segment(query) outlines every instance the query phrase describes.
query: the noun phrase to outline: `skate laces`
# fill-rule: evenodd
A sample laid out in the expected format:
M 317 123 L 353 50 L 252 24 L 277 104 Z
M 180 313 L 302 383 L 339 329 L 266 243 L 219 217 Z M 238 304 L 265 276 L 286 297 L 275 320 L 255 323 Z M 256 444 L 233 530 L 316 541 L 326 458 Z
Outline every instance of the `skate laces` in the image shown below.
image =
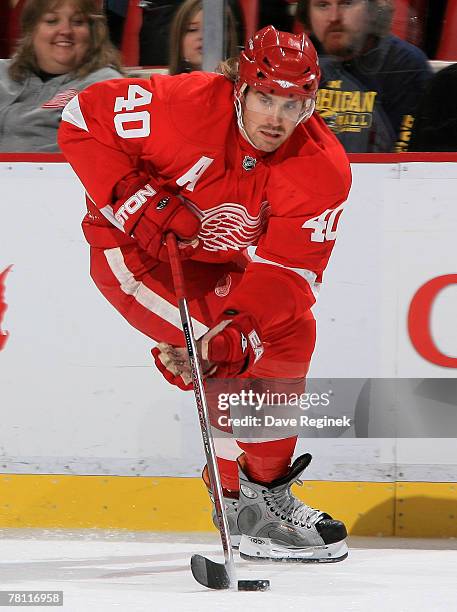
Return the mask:
M 283 520 L 286 520 L 291 523 L 309 528 L 316 524 L 324 513 L 317 509 L 311 507 L 295 497 L 293 495 L 290 490 L 291 483 L 284 489 L 278 489 L 264 490 L 264 498 L 267 504 L 275 514 Z M 293 482 L 303 487 L 303 481 L 298 479 Z

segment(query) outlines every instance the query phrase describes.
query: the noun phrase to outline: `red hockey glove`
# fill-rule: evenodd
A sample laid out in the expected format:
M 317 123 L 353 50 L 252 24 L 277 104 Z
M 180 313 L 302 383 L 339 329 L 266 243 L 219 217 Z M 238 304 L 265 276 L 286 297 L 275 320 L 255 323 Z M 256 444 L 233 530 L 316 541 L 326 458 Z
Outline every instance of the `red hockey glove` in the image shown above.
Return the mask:
M 159 343 L 151 352 L 157 367 L 167 381 L 172 384 L 183 390 L 191 390 L 193 386 L 191 373 L 187 350 L 186 348 L 178 347 L 164 343 Z
M 162 191 L 157 193 L 156 197 L 150 203 L 134 228 L 132 234 L 141 248 L 151 256 L 162 261 L 169 261 L 168 251 L 165 242 L 165 236 L 168 232 L 172 232 L 177 236 L 181 259 L 187 259 L 194 255 L 199 244 L 198 237 L 200 226 L 200 220 L 191 210 L 187 208 L 182 198 L 170 194 L 166 194 Z
M 116 190 L 117 194 L 123 193 L 122 197 L 115 203 L 114 207 L 116 220 L 122 225 L 125 232 L 133 236 L 137 241 L 140 247 L 152 257 L 164 261 L 169 261 L 165 240 L 165 236 L 169 231 L 177 235 L 181 258 L 185 259 L 194 255 L 199 244 L 198 235 L 200 228 L 200 221 L 197 215 L 186 206 L 185 201 L 181 196 L 171 194 L 156 186 L 152 179 L 148 182 L 144 182 L 145 176 L 137 176 L 132 179 L 121 181 Z M 129 196 L 125 200 L 126 191 Z
M 212 368 L 211 375 L 215 377 L 225 378 L 236 377 L 244 372 L 262 357 L 264 349 L 255 320 L 248 313 L 239 313 L 233 310 L 226 310 L 220 318 L 220 322 L 206 333 L 198 342 L 202 360 Z
M 229 310 L 225 312 L 219 323 L 200 338 L 198 342 L 202 368 L 204 377 L 214 377 L 223 378 L 236 377 L 245 371 L 262 356 L 264 349 L 258 333 L 256 323 L 250 315 Z M 183 390 L 192 390 L 192 376 L 186 348 L 176 347 L 165 343 L 161 343 L 151 351 L 157 367 L 167 381 Z

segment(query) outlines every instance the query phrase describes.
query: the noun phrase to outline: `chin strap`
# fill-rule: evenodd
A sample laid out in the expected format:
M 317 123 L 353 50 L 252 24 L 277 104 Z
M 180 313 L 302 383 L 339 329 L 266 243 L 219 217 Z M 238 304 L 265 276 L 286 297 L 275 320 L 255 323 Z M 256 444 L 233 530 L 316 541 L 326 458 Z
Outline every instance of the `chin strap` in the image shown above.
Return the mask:
M 242 108 L 241 99 L 248 84 L 244 83 L 238 92 L 235 90 L 234 98 L 234 102 L 236 113 L 238 126 L 240 131 L 242 135 L 248 143 L 256 149 L 260 150 L 252 141 L 249 137 L 246 131 L 243 120 L 243 113 Z

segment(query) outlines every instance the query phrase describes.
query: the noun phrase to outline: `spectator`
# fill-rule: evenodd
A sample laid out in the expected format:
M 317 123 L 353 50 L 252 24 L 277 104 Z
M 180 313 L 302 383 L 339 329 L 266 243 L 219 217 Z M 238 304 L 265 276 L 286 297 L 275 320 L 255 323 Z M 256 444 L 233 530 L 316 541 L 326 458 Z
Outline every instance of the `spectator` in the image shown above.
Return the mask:
M 118 54 L 109 41 L 106 22 L 97 0 L 63 0 L 57 3 L 53 0 L 27 0 L 21 16 L 22 39 L 16 52 L 11 60 L 0 60 L 0 152 L 57 152 L 57 130 L 63 108 L 72 97 L 89 85 L 99 81 L 120 77 L 121 71 Z
M 457 151 L 457 111 L 455 103 L 457 92 L 457 64 L 452 64 L 437 73 L 429 83 L 425 93 L 419 104 L 410 147 L 410 151 L 423 151 L 444 152 Z
M 143 8 L 143 21 L 140 33 L 140 64 L 144 66 L 168 66 L 170 62 L 169 54 L 170 42 L 170 31 L 171 23 L 177 10 L 183 2 L 182 0 L 142 0 L 141 4 Z M 236 19 L 238 39 L 244 41 L 244 35 L 240 26 L 241 16 L 238 0 L 228 0 L 227 3 Z
M 393 9 L 392 0 L 299 0 L 296 16 L 311 33 L 318 50 L 323 74 L 316 108 L 337 136 L 348 152 L 400 152 L 408 150 L 417 102 L 423 92 L 431 73 L 426 56 L 420 49 L 390 34 L 390 28 Z
M 203 19 L 202 0 L 186 0 L 176 13 L 171 25 L 170 38 L 169 73 L 172 75 L 197 70 L 201 70 L 203 58 Z M 231 57 L 238 54 L 236 29 L 234 17 L 232 11 L 228 7 L 227 12 L 226 45 L 226 56 Z

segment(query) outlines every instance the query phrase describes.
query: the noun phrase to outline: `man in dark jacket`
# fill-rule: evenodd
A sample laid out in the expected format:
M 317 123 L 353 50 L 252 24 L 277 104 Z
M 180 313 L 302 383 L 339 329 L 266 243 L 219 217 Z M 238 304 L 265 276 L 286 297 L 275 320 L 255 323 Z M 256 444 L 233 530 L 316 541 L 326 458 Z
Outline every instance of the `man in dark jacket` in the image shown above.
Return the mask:
M 355 0 L 343 2 L 339 0 L 300 0 L 297 11 L 297 17 L 311 34 L 319 54 L 323 76 L 321 80 L 316 108 L 348 152 L 400 152 L 408 150 L 416 107 L 431 73 L 427 58 L 421 50 L 395 36 L 389 34 L 393 9 L 391 0 Z

